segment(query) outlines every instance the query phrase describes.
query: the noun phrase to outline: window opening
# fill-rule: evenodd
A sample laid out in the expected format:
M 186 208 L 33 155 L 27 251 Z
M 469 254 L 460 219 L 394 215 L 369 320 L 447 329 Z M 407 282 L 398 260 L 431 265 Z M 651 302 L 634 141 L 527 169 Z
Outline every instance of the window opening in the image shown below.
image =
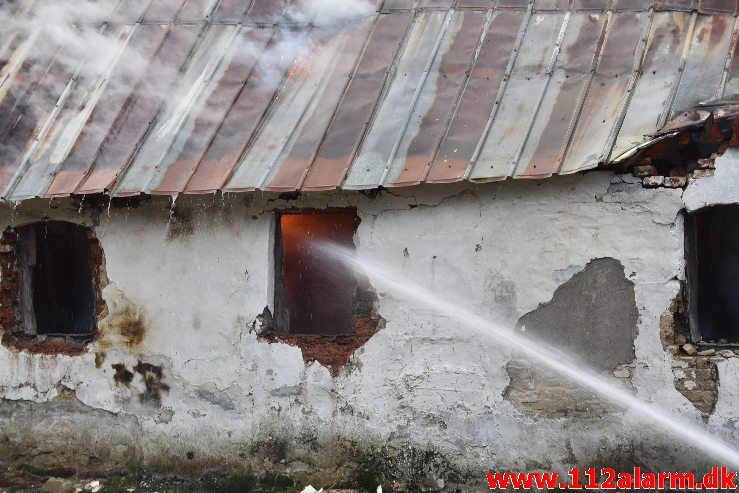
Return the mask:
M 275 305 L 278 330 L 294 334 L 333 335 L 348 335 L 354 333 L 354 308 L 357 289 L 357 278 L 350 267 L 323 254 L 317 246 L 318 242 L 331 242 L 347 248 L 354 249 L 353 237 L 359 221 L 354 209 L 334 211 L 312 211 L 284 212 L 279 214 L 276 247 L 276 282 Z
M 90 336 L 94 331 L 96 316 L 96 293 L 91 254 L 91 240 L 88 236 L 88 229 L 76 224 L 58 221 L 46 221 L 17 228 L 18 238 L 18 271 L 20 284 L 18 288 L 19 328 L 22 333 L 29 335 Z
M 692 338 L 697 341 L 713 343 L 739 343 L 739 298 L 736 293 L 739 279 L 739 205 L 724 205 L 707 208 L 687 215 L 686 226 L 686 239 L 688 294 Z

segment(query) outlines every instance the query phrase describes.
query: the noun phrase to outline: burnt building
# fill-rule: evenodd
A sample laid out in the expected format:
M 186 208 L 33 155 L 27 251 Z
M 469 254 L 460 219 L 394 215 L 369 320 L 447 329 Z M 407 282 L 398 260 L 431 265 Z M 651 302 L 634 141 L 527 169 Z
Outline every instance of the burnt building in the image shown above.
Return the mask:
M 73 469 L 81 475 L 126 471 L 279 474 L 322 484 L 395 481 L 427 490 L 466 491 L 489 469 L 565 469 L 604 462 L 674 468 L 706 465 L 713 459 L 486 337 L 322 253 L 315 245 L 332 241 L 500 324 L 540 337 L 651 404 L 702 426 L 729 443 L 739 441 L 739 313 L 736 283 L 739 278 L 739 59 L 737 3 L 732 0 L 393 0 L 360 2 L 195 0 L 98 1 L 79 7 L 26 0 L 5 4 L 7 26 L 0 34 L 0 328 L 0 465 L 5 471 Z

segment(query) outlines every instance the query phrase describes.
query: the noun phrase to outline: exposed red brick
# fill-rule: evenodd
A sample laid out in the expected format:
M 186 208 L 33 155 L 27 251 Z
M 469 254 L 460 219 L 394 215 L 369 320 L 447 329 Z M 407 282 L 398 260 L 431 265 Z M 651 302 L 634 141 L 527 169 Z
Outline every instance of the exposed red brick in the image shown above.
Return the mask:
M 49 355 L 56 354 L 63 354 L 73 356 L 81 355 L 86 352 L 86 347 L 88 343 L 80 343 L 64 341 L 59 341 L 41 340 L 33 336 L 21 335 L 15 335 L 11 333 L 4 333 L 2 337 L 2 344 L 15 350 L 20 351 L 26 351 L 36 354 L 45 354 Z
M 19 278 L 16 255 L 17 243 L 17 235 L 13 230 L 7 229 L 0 238 L 0 243 L 4 248 L 0 253 L 0 273 L 2 281 L 0 284 L 0 328 L 4 329 L 4 334 L 9 334 L 17 328 L 17 305 L 18 283 Z M 5 337 L 3 337 L 3 343 L 5 343 Z
M 704 130 L 699 139 L 700 143 L 718 143 L 723 141 L 724 137 L 719 124 L 711 117 L 706 123 Z
M 731 134 L 732 132 L 731 138 L 729 142 L 729 147 L 739 147 L 739 118 L 735 118 L 732 123 L 731 130 Z
M 19 333 L 18 320 L 18 313 L 19 277 L 17 260 L 18 238 L 17 233 L 12 228 L 8 228 L 0 238 L 0 260 L 0 330 L 2 334 L 1 343 L 6 346 L 18 351 L 26 351 L 37 354 L 56 354 L 79 355 L 85 352 L 87 344 L 97 337 L 97 327 L 94 328 L 90 341 L 82 342 L 51 340 L 38 338 Z M 87 237 L 90 241 L 91 260 L 96 291 L 96 313 L 98 321 L 106 313 L 107 307 L 101 291 L 102 287 L 104 258 L 102 247 L 91 229 L 86 231 Z
M 368 279 L 362 276 L 355 277 L 353 288 L 348 283 L 340 288 L 342 294 L 346 294 L 348 290 L 353 289 L 351 301 L 351 321 L 344 322 L 337 327 L 326 327 L 323 333 L 298 334 L 290 333 L 289 323 L 281 319 L 279 305 L 284 305 L 285 287 L 282 238 L 278 234 L 278 240 L 275 245 L 276 261 L 276 302 L 278 314 L 273 316 L 266 307 L 261 317 L 265 319 L 267 333 L 260 338 L 269 342 L 282 342 L 301 348 L 303 358 L 306 364 L 316 361 L 329 368 L 333 376 L 337 376 L 341 368 L 347 364 L 351 355 L 371 338 L 384 325 L 384 321 L 376 311 L 377 297 Z M 355 209 L 329 209 L 321 210 L 301 209 L 297 211 L 283 211 L 284 215 L 308 216 L 313 214 L 340 213 L 346 221 L 347 217 L 352 219 L 353 233 L 355 233 L 360 222 Z M 349 334 L 346 329 L 353 329 Z M 326 302 L 336 302 L 336 300 L 329 300 Z M 345 221 L 344 226 L 349 226 Z
M 322 335 L 304 335 L 280 333 L 274 333 L 264 336 L 263 339 L 272 342 L 281 342 L 301 348 L 303 358 L 306 364 L 311 362 L 316 361 L 329 368 L 332 375 L 337 376 L 342 367 L 346 365 L 350 357 L 357 349 L 365 344 L 381 327 L 382 319 L 378 317 L 356 317 L 355 322 L 355 333 L 351 335 L 326 336 Z

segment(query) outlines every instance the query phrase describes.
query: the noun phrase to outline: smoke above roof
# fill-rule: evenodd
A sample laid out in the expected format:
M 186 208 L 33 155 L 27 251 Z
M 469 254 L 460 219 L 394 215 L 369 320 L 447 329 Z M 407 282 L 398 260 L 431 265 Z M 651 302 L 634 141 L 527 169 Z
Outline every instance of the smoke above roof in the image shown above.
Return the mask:
M 115 0 L 56 0 L 52 2 L 38 0 L 7 2 L 0 6 L 0 20 L 6 32 L 14 32 L 14 42 L 24 43 L 38 52 L 38 56 L 27 57 L 24 62 L 29 70 L 53 70 L 59 73 L 72 76 L 72 82 L 101 79 L 115 65 L 116 78 L 100 83 L 120 85 L 120 90 L 129 90 L 147 71 L 154 70 L 161 74 L 160 80 L 164 82 L 174 77 L 166 71 L 182 72 L 183 66 L 150 66 L 151 46 L 137 46 L 128 42 L 132 33 L 157 3 L 179 3 L 179 12 L 188 7 L 188 3 L 199 4 L 201 21 L 194 23 L 206 28 L 222 0 L 208 0 L 197 2 L 186 0 L 161 0 L 130 2 Z M 297 0 L 291 3 L 270 2 L 280 8 L 269 7 L 273 12 L 254 21 L 249 17 L 249 9 L 245 13 L 244 24 L 253 24 L 262 27 L 275 27 L 275 34 L 267 45 L 245 37 L 236 37 L 227 48 L 238 56 L 253 56 L 258 58 L 259 81 L 267 87 L 274 88 L 282 82 L 282 75 L 309 46 L 309 39 L 319 39 L 351 26 L 355 21 L 373 15 L 377 8 L 368 0 Z M 171 85 L 164 83 L 159 87 L 148 87 L 150 95 L 162 98 L 171 97 Z M 0 93 L 6 81 L 14 75 L 8 64 L 0 69 Z M 162 30 L 170 29 L 172 23 L 193 24 L 192 20 L 179 21 L 176 13 L 171 23 L 161 23 Z M 140 18 L 131 17 L 130 3 L 136 3 Z M 253 0 L 251 8 L 261 1 Z M 143 21 L 152 24 L 160 23 L 156 21 Z

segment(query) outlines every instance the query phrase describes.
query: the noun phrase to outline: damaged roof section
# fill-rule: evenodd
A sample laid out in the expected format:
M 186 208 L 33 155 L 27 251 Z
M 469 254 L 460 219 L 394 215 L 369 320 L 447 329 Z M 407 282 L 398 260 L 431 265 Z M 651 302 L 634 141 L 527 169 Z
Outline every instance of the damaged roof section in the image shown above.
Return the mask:
M 0 197 L 10 201 L 106 192 L 114 196 L 200 194 L 217 192 L 367 189 L 469 180 L 479 182 L 574 173 L 638 154 L 647 138 L 688 107 L 739 92 L 738 9 L 735 0 L 392 0 L 369 2 L 367 12 L 352 12 L 325 25 L 294 15 L 301 2 L 212 0 L 99 1 L 111 11 L 93 29 L 107 41 L 80 56 L 73 47 L 40 29 L 5 29 L 0 36 Z M 15 18 L 31 16 L 39 3 L 28 0 L 12 3 Z
M 642 178 L 645 186 L 685 187 L 688 176 L 701 176 L 712 173 L 715 159 L 731 147 L 739 147 L 739 95 L 733 95 L 720 99 L 700 103 L 689 110 L 681 113 L 652 135 L 646 142 L 629 150 L 614 160 L 612 164 L 622 170 L 630 170 L 637 176 Z

